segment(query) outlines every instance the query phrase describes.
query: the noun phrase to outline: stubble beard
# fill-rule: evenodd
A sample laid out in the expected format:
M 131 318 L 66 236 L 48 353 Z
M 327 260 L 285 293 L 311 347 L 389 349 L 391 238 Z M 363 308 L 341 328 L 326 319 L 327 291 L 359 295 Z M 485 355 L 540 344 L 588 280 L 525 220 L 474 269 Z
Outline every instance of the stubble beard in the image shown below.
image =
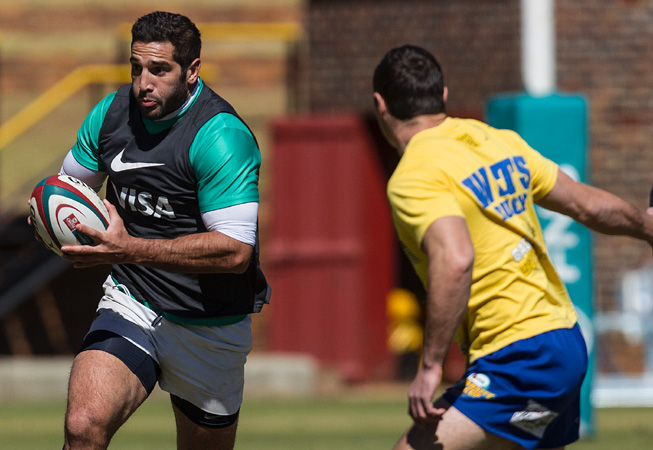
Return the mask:
M 144 110 L 141 106 L 141 113 L 147 120 L 158 120 L 166 116 L 177 109 L 187 100 L 189 94 L 186 83 L 181 81 L 176 84 L 170 96 L 166 99 L 156 98 L 158 107 L 153 110 Z

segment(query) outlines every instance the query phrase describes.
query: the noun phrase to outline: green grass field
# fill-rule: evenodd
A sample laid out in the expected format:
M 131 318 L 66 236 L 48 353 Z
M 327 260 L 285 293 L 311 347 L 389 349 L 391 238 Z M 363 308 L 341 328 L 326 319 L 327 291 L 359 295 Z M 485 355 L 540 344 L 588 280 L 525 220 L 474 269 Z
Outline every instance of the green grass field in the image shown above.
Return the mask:
M 248 399 L 243 406 L 236 449 L 241 450 L 328 450 L 353 450 L 390 449 L 410 422 L 405 413 L 406 403 L 392 391 L 373 394 L 350 392 L 329 397 L 310 399 Z M 64 404 L 58 403 L 37 405 L 29 404 L 0 404 L 0 448 L 17 450 L 60 449 Z M 586 438 L 568 448 L 575 450 L 605 450 L 617 448 L 625 450 L 649 450 L 653 441 L 653 408 L 616 408 L 596 410 L 597 434 L 592 438 Z M 170 407 L 166 400 L 150 399 L 116 435 L 110 448 L 128 450 L 175 450 L 174 423 Z

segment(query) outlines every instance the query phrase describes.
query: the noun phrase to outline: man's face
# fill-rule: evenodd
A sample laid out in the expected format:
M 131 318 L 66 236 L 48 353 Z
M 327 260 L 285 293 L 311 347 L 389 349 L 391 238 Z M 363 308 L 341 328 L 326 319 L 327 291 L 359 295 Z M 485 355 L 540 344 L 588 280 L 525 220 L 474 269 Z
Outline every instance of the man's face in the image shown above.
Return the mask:
M 173 45 L 169 42 L 133 42 L 130 61 L 131 65 L 132 90 L 144 117 L 151 120 L 157 120 L 174 111 L 182 105 L 190 95 L 189 86 L 187 80 L 187 73 L 182 73 L 182 68 L 173 58 Z

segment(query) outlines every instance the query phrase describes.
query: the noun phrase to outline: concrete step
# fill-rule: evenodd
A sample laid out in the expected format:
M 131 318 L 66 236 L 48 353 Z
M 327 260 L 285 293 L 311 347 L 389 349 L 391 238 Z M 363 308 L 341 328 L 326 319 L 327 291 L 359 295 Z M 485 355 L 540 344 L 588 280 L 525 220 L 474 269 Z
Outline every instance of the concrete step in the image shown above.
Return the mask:
M 316 395 L 319 388 L 321 374 L 316 360 L 308 355 L 294 354 L 266 354 L 250 354 L 245 370 L 245 384 L 246 396 L 292 396 L 297 397 Z M 6 357 L 0 359 L 0 401 L 57 401 L 65 399 L 72 358 L 73 357 Z M 154 396 L 167 396 L 157 387 L 153 393 Z

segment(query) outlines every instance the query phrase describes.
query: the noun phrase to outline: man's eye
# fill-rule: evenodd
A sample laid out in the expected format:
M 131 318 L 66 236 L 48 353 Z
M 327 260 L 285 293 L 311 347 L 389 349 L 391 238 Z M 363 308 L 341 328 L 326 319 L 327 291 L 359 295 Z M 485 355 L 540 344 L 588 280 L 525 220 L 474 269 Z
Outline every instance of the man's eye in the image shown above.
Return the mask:
M 131 67 L 131 72 L 132 76 L 137 76 L 141 74 L 142 70 L 143 69 L 139 66 L 133 65 Z

